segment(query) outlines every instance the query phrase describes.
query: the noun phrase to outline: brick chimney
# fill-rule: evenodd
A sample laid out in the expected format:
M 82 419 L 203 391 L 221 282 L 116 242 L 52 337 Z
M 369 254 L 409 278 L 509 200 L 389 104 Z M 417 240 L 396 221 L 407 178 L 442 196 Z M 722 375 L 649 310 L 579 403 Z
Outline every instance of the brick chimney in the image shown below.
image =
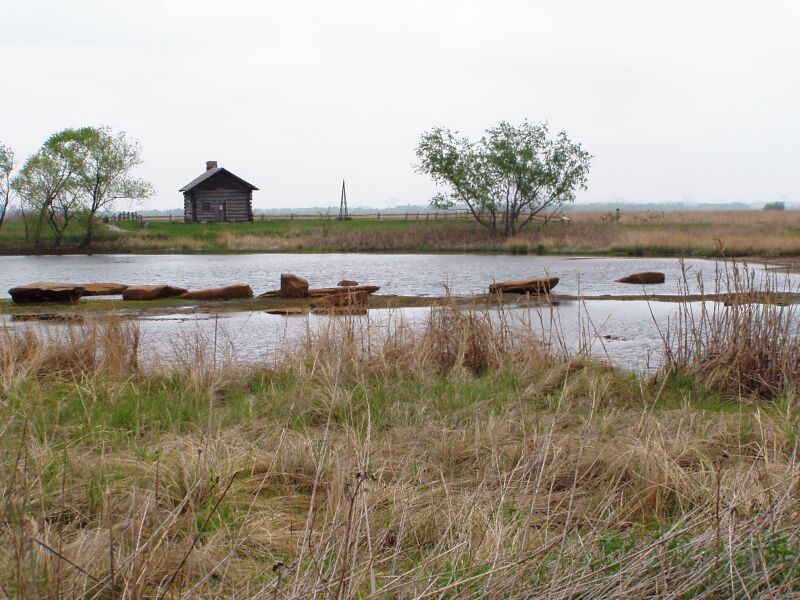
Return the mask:
M 206 170 L 209 170 L 217 168 L 217 161 L 207 161 L 206 164 Z

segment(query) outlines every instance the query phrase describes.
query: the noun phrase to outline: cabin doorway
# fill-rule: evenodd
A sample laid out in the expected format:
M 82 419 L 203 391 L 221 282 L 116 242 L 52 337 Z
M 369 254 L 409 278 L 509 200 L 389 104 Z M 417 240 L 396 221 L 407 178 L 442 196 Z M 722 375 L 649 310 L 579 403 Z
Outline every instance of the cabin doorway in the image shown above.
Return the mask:
M 220 202 L 218 206 L 217 222 L 225 222 L 226 220 L 226 202 Z

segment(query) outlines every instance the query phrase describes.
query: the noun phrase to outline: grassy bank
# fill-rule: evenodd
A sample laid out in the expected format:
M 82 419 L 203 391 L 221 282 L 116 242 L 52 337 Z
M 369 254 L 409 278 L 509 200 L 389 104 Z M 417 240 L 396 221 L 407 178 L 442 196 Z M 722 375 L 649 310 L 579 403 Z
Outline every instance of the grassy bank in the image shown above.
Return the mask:
M 776 357 L 796 347 L 796 341 L 761 335 L 762 345 L 739 343 L 739 337 L 778 318 L 779 307 L 743 308 L 734 328 L 712 320 L 718 347 L 686 347 L 668 371 L 646 378 L 549 351 L 528 333 L 477 313 L 444 307 L 419 331 L 401 329 L 379 342 L 348 319 L 336 319 L 270 364 L 258 366 L 212 360 L 208 347 L 184 338 L 178 360 L 163 360 L 159 368 L 141 369 L 137 329 L 121 321 L 86 322 L 57 340 L 44 332 L 0 331 L 0 455 L 3 477 L 0 499 L 0 586 L 8 597 L 157 598 L 434 597 L 631 597 L 785 597 L 800 591 L 798 520 L 800 473 L 797 451 L 799 374 L 788 371 L 781 381 L 750 389 L 722 385 L 754 373 L 763 381 L 773 362 L 762 351 L 768 346 Z M 707 368 L 722 347 L 727 374 Z
M 780 211 L 628 213 L 623 211 L 618 221 L 614 215 L 597 213 L 571 213 L 568 225 L 557 222 L 533 226 L 511 239 L 499 238 L 474 222 L 463 220 L 364 220 L 340 221 L 324 219 L 310 220 L 268 220 L 245 224 L 216 224 L 148 223 L 143 225 L 119 224 L 119 228 L 100 227 L 97 239 L 89 250 L 93 252 L 156 253 L 315 252 L 493 252 L 559 254 L 606 254 L 639 256 L 800 256 L 800 211 Z M 0 252 L 11 253 L 87 251 L 77 248 L 81 233 L 77 227 L 69 232 L 62 248 L 56 249 L 46 245 L 36 248 L 25 242 L 23 224 L 11 221 L 0 232 Z

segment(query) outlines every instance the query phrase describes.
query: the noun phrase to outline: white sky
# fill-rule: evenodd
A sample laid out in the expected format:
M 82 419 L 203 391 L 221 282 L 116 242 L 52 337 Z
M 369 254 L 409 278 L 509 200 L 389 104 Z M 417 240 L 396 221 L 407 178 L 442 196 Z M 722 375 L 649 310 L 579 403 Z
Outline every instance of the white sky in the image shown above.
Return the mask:
M 350 205 L 383 207 L 425 203 L 435 190 L 427 178 L 414 172 L 414 151 L 421 132 L 439 124 L 475 136 L 500 121 L 547 120 L 554 130 L 563 129 L 595 156 L 588 189 L 577 201 L 800 201 L 800 40 L 800 3 L 788 0 L 738 1 L 446 1 L 409 2 L 191 0 L 117 2 L 106 0 L 4 0 L 0 17 L 0 55 L 4 56 L 0 88 L 0 140 L 14 148 L 21 163 L 53 132 L 69 126 L 107 125 L 141 141 L 146 162 L 138 173 L 153 182 L 157 192 L 147 208 L 180 207 L 179 188 L 204 170 L 205 160 L 213 160 L 261 188 L 253 197 L 256 208 L 337 205 L 342 177 L 346 178 Z

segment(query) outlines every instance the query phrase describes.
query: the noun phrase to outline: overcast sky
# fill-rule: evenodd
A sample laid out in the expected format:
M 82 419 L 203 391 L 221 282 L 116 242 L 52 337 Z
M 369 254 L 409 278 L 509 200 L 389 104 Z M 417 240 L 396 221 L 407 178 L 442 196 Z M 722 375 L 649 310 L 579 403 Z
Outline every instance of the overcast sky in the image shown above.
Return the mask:
M 427 178 L 414 172 L 414 151 L 421 132 L 438 125 L 476 137 L 500 121 L 548 121 L 553 130 L 564 130 L 594 155 L 588 190 L 577 201 L 710 202 L 800 200 L 800 40 L 800 3 L 793 1 L 491 1 L 405 2 L 194 0 L 115 2 L 107 0 L 6 0 L 0 18 L 0 54 L 4 57 L 0 101 L 0 139 L 24 160 L 55 130 L 86 125 L 108 125 L 141 141 L 146 161 L 139 174 L 153 182 L 157 193 L 146 207 L 163 209 L 182 205 L 178 189 L 203 171 L 205 160 L 214 160 L 260 188 L 253 198 L 256 208 L 336 205 L 342 178 L 346 178 L 350 205 L 383 207 L 426 203 L 435 190 Z

